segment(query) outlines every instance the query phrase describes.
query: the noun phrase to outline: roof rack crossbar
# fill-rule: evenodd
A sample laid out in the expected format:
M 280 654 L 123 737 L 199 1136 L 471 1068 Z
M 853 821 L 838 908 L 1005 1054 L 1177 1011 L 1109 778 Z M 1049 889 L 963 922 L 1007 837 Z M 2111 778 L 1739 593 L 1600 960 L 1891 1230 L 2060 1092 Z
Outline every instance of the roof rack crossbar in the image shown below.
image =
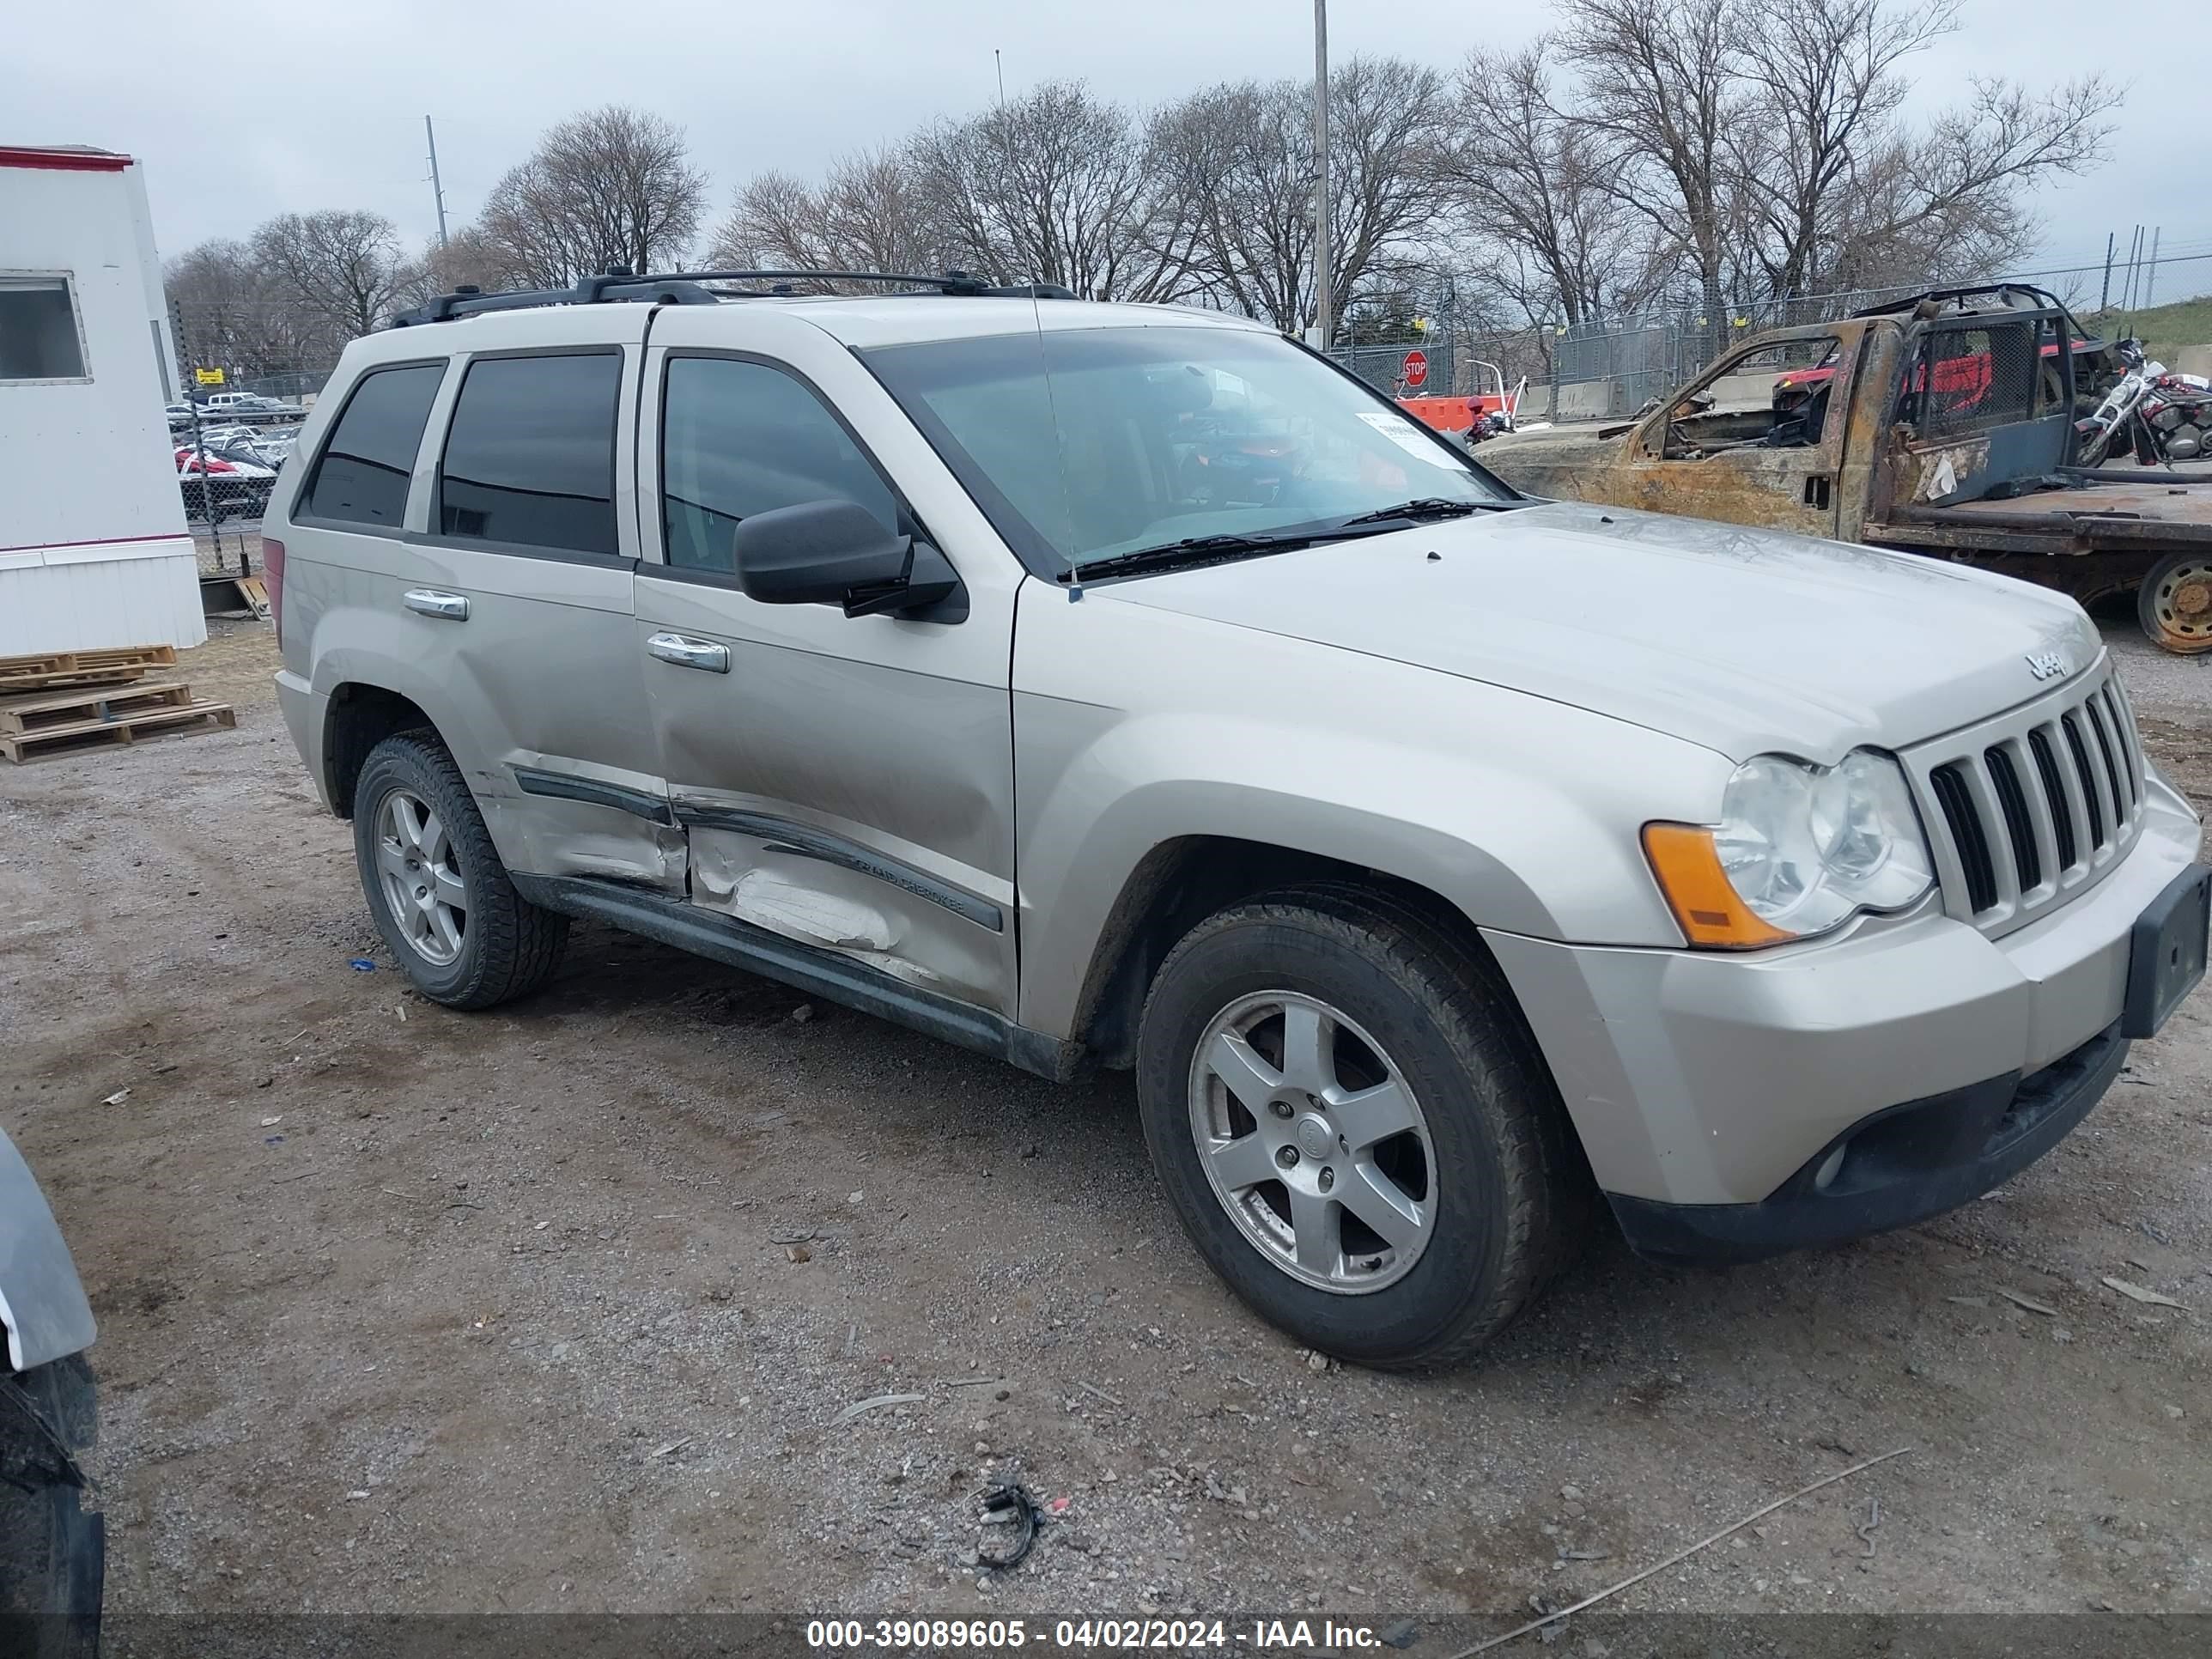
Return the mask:
M 878 283 L 933 289 L 945 295 L 968 297 L 1077 298 L 1073 291 L 1056 283 L 999 285 L 988 277 L 956 270 L 939 275 L 823 270 L 727 270 L 637 275 L 618 267 L 580 279 L 573 288 L 519 290 L 487 294 L 465 287 L 433 299 L 422 307 L 392 316 L 388 327 L 416 326 L 479 313 L 553 306 L 617 302 L 712 304 L 728 298 L 768 298 L 797 295 L 790 284 L 803 282 Z M 705 287 L 706 283 L 775 283 L 772 289 L 719 290 Z

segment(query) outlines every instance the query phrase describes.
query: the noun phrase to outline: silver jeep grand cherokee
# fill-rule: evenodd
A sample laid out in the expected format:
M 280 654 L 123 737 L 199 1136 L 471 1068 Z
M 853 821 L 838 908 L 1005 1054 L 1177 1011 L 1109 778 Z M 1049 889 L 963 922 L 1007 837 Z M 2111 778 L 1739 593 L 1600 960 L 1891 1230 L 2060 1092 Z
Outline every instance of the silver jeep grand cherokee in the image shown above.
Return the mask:
M 389 947 L 426 995 L 478 1009 L 528 993 L 553 972 L 569 917 L 610 922 L 1064 1079 L 1086 1063 L 1131 1068 L 1156 1168 L 1200 1252 L 1261 1313 L 1316 1348 L 1385 1367 L 1465 1356 L 1526 1306 L 1590 1229 L 1599 1193 L 1637 1250 L 1656 1258 L 1741 1260 L 1911 1223 L 1989 1191 L 2064 1136 L 2203 973 L 2208 887 L 2193 812 L 2148 764 L 2100 637 L 2071 600 L 1960 566 L 1734 527 L 1524 498 L 1328 362 L 1247 321 L 944 278 L 881 296 L 763 291 L 763 273 L 641 279 L 618 273 L 550 294 L 450 296 L 349 347 L 279 486 L 265 534 L 289 726 L 326 803 L 351 821 L 367 900 Z

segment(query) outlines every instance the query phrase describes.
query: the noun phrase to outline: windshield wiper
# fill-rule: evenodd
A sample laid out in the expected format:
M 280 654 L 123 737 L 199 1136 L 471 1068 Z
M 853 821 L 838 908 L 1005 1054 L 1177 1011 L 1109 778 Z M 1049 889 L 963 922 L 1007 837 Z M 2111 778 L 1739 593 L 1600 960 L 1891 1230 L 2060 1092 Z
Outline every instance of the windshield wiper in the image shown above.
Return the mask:
M 1171 543 L 1079 563 L 1060 575 L 1060 581 L 1071 583 L 1092 578 L 1160 569 L 1204 560 L 1211 556 L 1298 550 L 1326 540 L 1349 539 L 1339 527 L 1284 532 L 1223 533 L 1185 538 Z
M 1490 507 L 1508 505 L 1502 502 L 1473 501 L 1449 498 L 1429 497 L 1419 498 L 1347 519 L 1341 523 L 1347 526 L 1398 521 L 1462 516 Z

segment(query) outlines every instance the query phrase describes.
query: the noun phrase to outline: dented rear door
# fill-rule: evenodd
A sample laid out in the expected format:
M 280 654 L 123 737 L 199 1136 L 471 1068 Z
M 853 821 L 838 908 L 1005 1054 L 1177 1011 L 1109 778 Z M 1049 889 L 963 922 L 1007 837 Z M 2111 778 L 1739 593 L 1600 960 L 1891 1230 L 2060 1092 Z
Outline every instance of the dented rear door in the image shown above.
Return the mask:
M 647 553 L 637 578 L 635 641 L 673 818 L 686 838 L 690 902 L 888 975 L 922 991 L 1012 1016 L 1016 981 L 1010 672 L 1012 597 L 1020 569 L 908 421 L 849 351 L 788 307 L 664 307 L 650 333 L 640 423 L 640 518 Z M 736 586 L 730 539 L 742 516 L 830 497 L 857 501 L 893 528 L 932 540 L 961 571 L 969 609 L 957 623 L 846 617 L 837 606 L 758 604 Z

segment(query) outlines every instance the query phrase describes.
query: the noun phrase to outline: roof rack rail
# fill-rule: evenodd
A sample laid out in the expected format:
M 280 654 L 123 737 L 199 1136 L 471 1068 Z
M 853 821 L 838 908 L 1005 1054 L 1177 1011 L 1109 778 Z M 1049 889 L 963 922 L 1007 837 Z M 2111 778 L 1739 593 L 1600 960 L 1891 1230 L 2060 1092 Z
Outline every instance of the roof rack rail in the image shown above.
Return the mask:
M 1851 313 L 1854 318 L 1868 318 L 1916 310 L 1923 305 L 1992 295 L 2005 301 L 2014 295 L 2025 296 L 2035 303 L 2032 308 L 2065 311 L 2063 303 L 2045 289 L 2022 283 L 1996 282 L 1936 289 L 1870 307 Z
M 574 288 L 517 290 L 489 294 L 467 285 L 391 318 L 388 327 L 414 326 L 485 313 L 551 306 L 623 302 L 655 304 L 714 304 L 726 299 L 796 296 L 801 291 L 792 284 L 801 283 L 877 283 L 927 289 L 951 296 L 1076 299 L 1073 290 L 1052 283 L 1000 286 L 986 276 L 955 270 L 939 275 L 824 270 L 727 270 L 637 275 L 619 265 L 603 273 L 582 278 Z M 769 289 L 717 290 L 704 284 L 732 282 L 774 283 Z

